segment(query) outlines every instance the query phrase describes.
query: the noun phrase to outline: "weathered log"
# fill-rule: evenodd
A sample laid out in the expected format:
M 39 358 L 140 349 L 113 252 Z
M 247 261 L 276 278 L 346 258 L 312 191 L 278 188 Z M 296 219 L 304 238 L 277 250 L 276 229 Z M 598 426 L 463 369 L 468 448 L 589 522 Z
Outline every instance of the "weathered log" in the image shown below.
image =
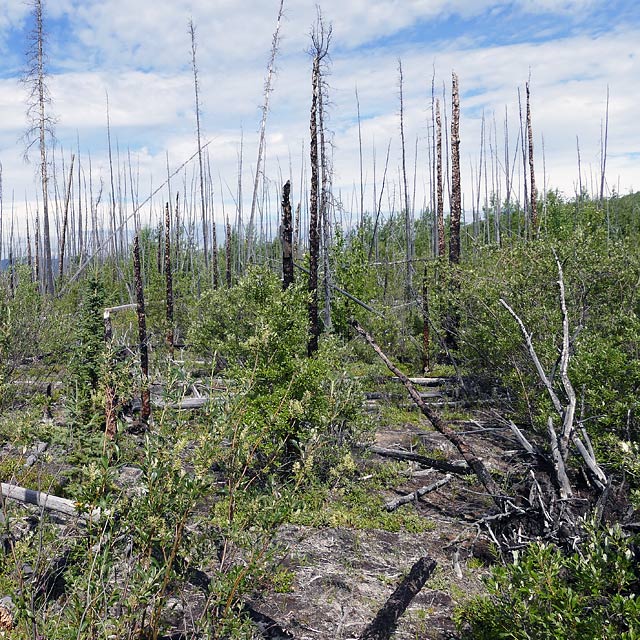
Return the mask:
M 100 518 L 101 512 L 99 508 L 95 508 L 87 513 L 84 513 L 78 510 L 77 503 L 71 500 L 55 496 L 47 493 L 29 489 L 6 483 L 0 483 L 0 492 L 3 497 L 24 503 L 34 505 L 47 510 L 50 510 L 70 516 L 96 521 Z
M 497 505 L 502 509 L 504 498 L 498 486 L 491 476 L 483 461 L 476 454 L 472 447 L 457 433 L 453 430 L 433 407 L 423 401 L 419 394 L 409 380 L 388 358 L 376 343 L 370 334 L 363 329 L 355 319 L 351 324 L 362 337 L 366 340 L 387 366 L 403 383 L 413 401 L 428 419 L 437 431 L 447 438 L 458 450 Z
M 359 637 L 359 640 L 388 640 L 396 629 L 398 620 L 404 613 L 411 602 L 422 589 L 436 567 L 436 561 L 428 557 L 421 557 L 412 567 L 408 575 L 403 579 L 373 620 L 364 630 Z
M 415 491 L 388 502 L 384 505 L 387 511 L 391 512 L 397 509 L 401 506 L 408 503 L 416 501 L 421 497 L 440 488 L 451 481 L 453 476 L 447 474 L 445 477 L 429 485 L 420 488 Z
M 443 377 L 406 377 L 413 385 L 424 386 L 438 386 L 447 384 L 452 382 L 453 378 Z M 392 376 L 390 379 L 395 382 L 403 382 L 398 376 Z
M 376 446 L 372 446 L 368 449 L 373 453 L 385 457 L 416 462 L 420 465 L 449 473 L 464 475 L 470 474 L 471 470 L 465 462 L 455 463 L 432 458 L 411 452 L 400 450 L 383 448 Z

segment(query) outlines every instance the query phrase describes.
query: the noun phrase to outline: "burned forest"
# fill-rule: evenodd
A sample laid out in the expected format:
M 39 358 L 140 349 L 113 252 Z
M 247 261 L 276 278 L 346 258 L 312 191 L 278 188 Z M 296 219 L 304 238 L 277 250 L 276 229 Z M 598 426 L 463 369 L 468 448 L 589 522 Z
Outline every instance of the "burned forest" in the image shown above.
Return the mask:
M 302 121 L 304 138 L 288 140 L 282 156 L 270 128 L 277 99 L 301 79 L 278 72 L 290 9 L 283 0 L 273 3 L 257 118 L 233 140 L 237 174 L 225 176 L 217 162 L 207 61 L 211 35 L 186 15 L 182 29 L 183 61 L 190 146 L 179 160 L 167 151 L 161 175 L 149 176 L 121 137 L 122 106 L 107 93 L 103 163 L 77 136 L 72 145 L 56 140 L 55 35 L 47 32 L 49 2 L 31 0 L 26 75 L 28 132 L 20 142 L 35 178 L 25 204 L 0 172 L 0 637 L 21 640 L 333 639 L 388 640 L 555 639 L 634 640 L 640 632 L 640 193 L 620 194 L 608 172 L 609 134 L 617 126 L 607 86 L 599 150 L 584 149 L 573 133 L 571 154 L 577 153 L 574 193 L 567 195 L 554 186 L 538 114 L 545 110 L 536 76 L 510 78 L 516 109 L 481 110 L 460 69 L 436 66 L 421 76 L 420 135 L 413 138 L 416 111 L 412 63 L 396 57 L 388 87 L 393 107 L 368 144 L 371 88 L 365 77 L 350 93 L 353 189 L 346 194 L 339 167 L 343 140 L 333 116 L 345 98 L 340 79 L 341 25 L 318 7 L 298 56 L 304 61 L 304 110 L 291 98 L 286 117 Z

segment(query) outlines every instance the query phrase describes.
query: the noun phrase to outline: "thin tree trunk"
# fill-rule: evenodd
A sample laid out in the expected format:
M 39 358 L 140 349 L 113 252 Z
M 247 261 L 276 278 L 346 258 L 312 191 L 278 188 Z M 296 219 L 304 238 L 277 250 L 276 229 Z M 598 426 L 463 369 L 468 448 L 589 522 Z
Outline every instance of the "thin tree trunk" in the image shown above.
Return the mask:
M 537 214 L 537 194 L 535 180 L 533 142 L 533 136 L 531 120 L 530 95 L 530 89 L 528 81 L 526 84 L 526 123 L 528 135 L 528 156 L 530 176 L 530 187 L 531 199 L 530 210 L 531 232 L 532 238 L 536 236 L 537 232 L 538 219 Z
M 196 60 L 196 50 L 195 27 L 192 20 L 189 23 L 189 29 L 191 40 L 192 66 L 194 81 L 196 124 L 197 143 L 199 172 L 199 181 L 203 246 L 205 270 L 208 270 L 209 263 L 208 248 L 208 235 L 206 215 L 205 195 L 204 186 L 204 173 L 201 137 L 200 106 L 198 76 L 198 70 Z
M 308 287 L 310 296 L 309 303 L 309 328 L 308 356 L 312 356 L 318 349 L 319 326 L 318 311 L 318 269 L 319 247 L 318 212 L 319 170 L 318 141 L 317 110 L 319 87 L 320 60 L 317 53 L 313 60 L 312 81 L 313 90 L 310 123 L 310 148 L 311 182 L 309 228 L 309 282 Z
M 460 230 L 462 207 L 461 196 L 460 155 L 459 120 L 460 114 L 458 80 L 457 75 L 453 72 L 452 79 L 452 108 L 451 141 L 452 180 L 451 203 L 450 236 L 449 261 L 453 264 L 458 264 L 460 260 Z
M 437 255 L 444 258 L 446 253 L 446 244 L 444 222 L 444 207 L 443 188 L 442 165 L 442 126 L 440 108 L 440 102 L 437 98 L 435 103 L 436 113 L 435 117 L 436 123 L 436 177 L 437 183 L 436 187 L 437 195 L 437 225 L 438 251 Z
M 258 153 L 255 172 L 250 215 L 247 230 L 247 261 L 251 260 L 253 256 L 253 239 L 258 193 L 259 182 L 262 171 L 262 164 L 265 144 L 266 124 L 269 107 L 270 95 L 272 91 L 273 78 L 275 71 L 275 62 L 278 50 L 279 42 L 279 35 L 283 13 L 284 0 L 280 0 L 280 4 L 277 18 L 276 27 L 273 37 L 271 50 L 265 83 L 264 98 L 264 103 L 262 107 L 262 114 L 258 147 Z
M 282 203 L 282 239 L 283 281 L 283 290 L 286 290 L 294 281 L 294 265 L 292 249 L 292 237 L 293 233 L 292 224 L 292 212 L 290 198 L 290 182 L 288 179 L 283 188 Z
M 134 269 L 135 289 L 137 306 L 136 306 L 138 325 L 139 348 L 142 384 L 141 396 L 142 398 L 141 419 L 141 423 L 145 426 L 147 425 L 151 414 L 150 394 L 149 385 L 149 365 L 145 306 L 140 257 L 139 235 L 137 232 L 134 238 L 133 253 Z
M 62 277 L 64 269 L 65 246 L 68 220 L 68 216 L 72 186 L 73 170 L 75 155 L 72 153 L 69 174 L 69 178 L 67 186 L 63 219 L 61 244 L 59 262 L 59 277 Z
M 166 310 L 167 332 L 167 341 L 169 348 L 171 357 L 173 357 L 174 351 L 174 309 L 173 286 L 173 281 L 171 257 L 171 220 L 169 203 L 167 201 L 165 211 L 165 253 L 164 257 L 166 288 Z
M 403 77 L 402 64 L 400 59 L 398 62 L 399 82 L 400 116 L 401 149 L 402 161 L 402 172 L 405 214 L 405 236 L 406 258 L 406 269 L 405 296 L 406 300 L 410 300 L 412 293 L 413 257 L 412 242 L 413 220 L 412 222 L 407 182 L 404 125 Z

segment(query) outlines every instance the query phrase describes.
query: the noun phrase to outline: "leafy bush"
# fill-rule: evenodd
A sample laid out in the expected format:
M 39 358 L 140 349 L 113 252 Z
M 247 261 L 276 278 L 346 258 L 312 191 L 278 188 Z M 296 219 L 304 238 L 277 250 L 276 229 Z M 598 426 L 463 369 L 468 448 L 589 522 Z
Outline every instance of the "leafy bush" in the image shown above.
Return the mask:
M 640 583 L 640 574 L 633 541 L 625 537 L 618 525 L 601 530 L 589 525 L 587 539 L 577 552 L 567 556 L 553 546 L 535 544 L 528 548 L 512 565 L 495 568 L 488 584 L 489 595 L 474 599 L 457 612 L 457 622 L 463 630 L 462 637 L 477 640 L 495 640 L 500 637 L 515 640 L 634 640 L 640 636 L 640 603 L 636 596 Z

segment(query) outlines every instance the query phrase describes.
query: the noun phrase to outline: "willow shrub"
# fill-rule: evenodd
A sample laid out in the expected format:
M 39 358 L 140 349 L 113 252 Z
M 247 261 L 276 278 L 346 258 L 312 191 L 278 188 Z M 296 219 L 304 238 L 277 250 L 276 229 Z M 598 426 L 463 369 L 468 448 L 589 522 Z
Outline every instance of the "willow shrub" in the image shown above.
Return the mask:
M 307 295 L 302 285 L 298 284 L 283 291 L 278 276 L 264 268 L 251 268 L 234 288 L 207 292 L 195 310 L 188 340 L 198 352 L 226 363 L 225 375 L 230 381 L 233 394 L 230 398 L 232 413 L 220 415 L 222 421 L 234 424 L 234 433 L 241 433 L 247 455 L 264 469 L 298 461 L 313 448 L 317 452 L 313 457 L 315 469 L 324 473 L 340 458 L 340 447 L 352 441 L 360 425 L 361 397 L 358 387 L 341 369 L 342 347 L 336 339 L 330 338 L 321 341 L 319 352 L 312 358 L 307 358 Z

